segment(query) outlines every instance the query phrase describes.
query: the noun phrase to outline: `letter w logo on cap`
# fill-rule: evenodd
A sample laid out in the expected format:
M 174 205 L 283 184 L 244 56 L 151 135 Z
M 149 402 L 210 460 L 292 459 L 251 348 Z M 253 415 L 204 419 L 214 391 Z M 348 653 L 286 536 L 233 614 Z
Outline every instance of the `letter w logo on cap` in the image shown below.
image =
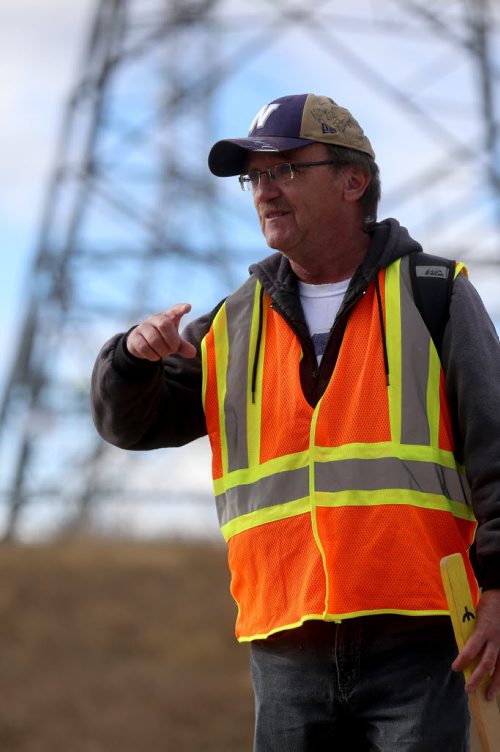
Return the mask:
M 261 108 L 257 114 L 252 122 L 250 127 L 249 132 L 250 133 L 255 129 L 263 128 L 271 114 L 275 111 L 281 106 L 278 102 L 273 104 L 269 104 Z

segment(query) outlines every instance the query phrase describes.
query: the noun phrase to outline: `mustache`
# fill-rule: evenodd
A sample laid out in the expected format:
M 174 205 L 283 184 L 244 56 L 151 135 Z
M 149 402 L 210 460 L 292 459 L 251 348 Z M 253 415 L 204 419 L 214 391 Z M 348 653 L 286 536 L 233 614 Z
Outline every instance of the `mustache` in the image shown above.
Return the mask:
M 263 217 L 266 213 L 270 211 L 274 212 L 279 211 L 289 211 L 289 207 L 286 202 L 281 199 L 276 199 L 271 201 L 259 202 L 257 210 L 259 217 Z

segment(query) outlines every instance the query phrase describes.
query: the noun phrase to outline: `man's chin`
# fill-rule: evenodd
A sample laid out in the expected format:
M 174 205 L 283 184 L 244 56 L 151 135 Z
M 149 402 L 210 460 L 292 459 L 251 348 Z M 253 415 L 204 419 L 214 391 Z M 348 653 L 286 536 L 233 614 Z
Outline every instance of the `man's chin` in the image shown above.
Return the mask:
M 289 240 L 284 233 L 269 232 L 265 232 L 264 235 L 267 243 L 270 248 L 286 253 L 286 249 L 288 248 L 289 244 Z

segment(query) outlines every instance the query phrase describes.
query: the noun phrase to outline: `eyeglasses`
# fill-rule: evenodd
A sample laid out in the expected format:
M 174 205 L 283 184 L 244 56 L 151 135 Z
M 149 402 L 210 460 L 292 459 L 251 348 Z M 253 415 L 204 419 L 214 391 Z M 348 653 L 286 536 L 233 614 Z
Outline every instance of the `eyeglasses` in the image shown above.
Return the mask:
M 295 169 L 334 164 L 340 164 L 339 160 L 324 160 L 322 161 L 292 163 L 280 163 L 262 171 L 254 170 L 239 176 L 239 182 L 242 190 L 246 192 L 255 192 L 260 185 L 261 175 L 267 175 L 268 179 L 279 184 L 287 182 L 294 179 Z

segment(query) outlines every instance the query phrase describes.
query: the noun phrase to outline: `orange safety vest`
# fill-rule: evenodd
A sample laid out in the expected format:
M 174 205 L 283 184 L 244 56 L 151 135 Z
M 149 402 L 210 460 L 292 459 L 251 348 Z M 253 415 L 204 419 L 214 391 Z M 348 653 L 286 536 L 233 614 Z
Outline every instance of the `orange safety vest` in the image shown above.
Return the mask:
M 336 621 L 363 615 L 386 613 L 414 615 L 448 614 L 439 565 L 442 556 L 461 551 L 476 599 L 479 593 L 467 554 L 477 526 L 470 505 L 470 493 L 465 474 L 454 458 L 451 422 L 440 361 L 429 334 L 414 303 L 406 258 L 378 272 L 379 302 L 374 280 L 350 314 L 339 355 L 327 388 L 315 408 L 307 403 L 301 388 L 299 369 L 302 353 L 299 341 L 253 276 L 224 302 L 202 344 L 204 407 L 211 446 L 215 497 L 222 532 L 228 544 L 232 594 L 239 606 L 235 633 L 240 641 L 262 638 L 312 619 Z M 382 328 L 385 332 L 389 385 L 385 373 Z

